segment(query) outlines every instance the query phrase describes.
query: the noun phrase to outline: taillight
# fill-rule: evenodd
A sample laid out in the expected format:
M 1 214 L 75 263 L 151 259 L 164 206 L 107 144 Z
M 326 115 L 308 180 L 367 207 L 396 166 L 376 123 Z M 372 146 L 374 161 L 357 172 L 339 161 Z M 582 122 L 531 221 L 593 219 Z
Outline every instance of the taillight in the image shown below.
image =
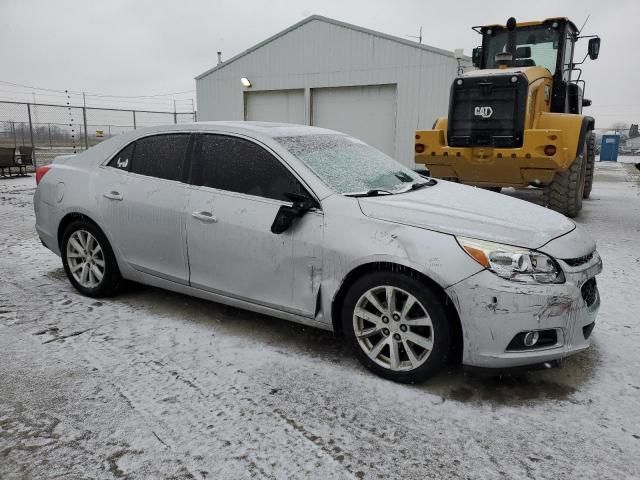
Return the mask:
M 47 166 L 42 166 L 37 168 L 35 174 L 36 172 L 36 184 L 38 185 L 46 173 L 52 168 L 51 165 L 45 165 Z
M 415 146 L 415 152 L 419 154 L 423 153 L 425 150 L 425 146 L 424 144 L 416 143 Z
M 548 145 L 544 147 L 544 152 L 546 156 L 551 156 L 555 155 L 556 151 L 556 146 L 554 145 Z

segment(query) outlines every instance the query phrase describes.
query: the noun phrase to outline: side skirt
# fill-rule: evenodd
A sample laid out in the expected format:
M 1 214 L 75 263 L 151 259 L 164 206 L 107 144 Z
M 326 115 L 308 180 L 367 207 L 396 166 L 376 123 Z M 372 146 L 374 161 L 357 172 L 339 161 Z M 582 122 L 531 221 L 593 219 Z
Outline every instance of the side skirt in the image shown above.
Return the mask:
M 180 284 L 138 271 L 133 280 L 148 285 L 195 297 L 238 308 L 270 316 L 316 328 L 329 331 L 333 331 L 332 325 L 315 319 L 250 302 L 188 286 Z

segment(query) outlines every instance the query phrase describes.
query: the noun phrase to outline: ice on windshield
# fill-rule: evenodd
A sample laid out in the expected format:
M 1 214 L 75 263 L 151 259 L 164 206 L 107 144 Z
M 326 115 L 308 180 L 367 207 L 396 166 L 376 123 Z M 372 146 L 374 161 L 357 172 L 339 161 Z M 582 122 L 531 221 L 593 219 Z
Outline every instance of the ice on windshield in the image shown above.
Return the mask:
M 357 139 L 344 135 L 324 134 L 281 137 L 275 139 L 296 157 L 302 161 L 331 188 L 342 194 L 364 192 L 374 189 L 386 190 L 391 192 L 406 189 L 408 184 L 419 180 L 420 176 L 378 150 Z

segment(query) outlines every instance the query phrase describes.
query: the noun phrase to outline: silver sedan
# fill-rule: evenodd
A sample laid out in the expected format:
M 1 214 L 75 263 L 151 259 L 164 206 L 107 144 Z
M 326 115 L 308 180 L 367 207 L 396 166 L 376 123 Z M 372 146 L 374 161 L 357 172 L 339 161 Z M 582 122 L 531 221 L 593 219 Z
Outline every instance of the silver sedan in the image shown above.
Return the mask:
M 587 348 L 600 301 L 595 277 L 603 268 L 593 241 L 574 222 L 539 206 L 476 188 L 423 177 L 361 141 L 337 132 L 311 127 L 280 124 L 240 122 L 210 122 L 139 130 L 107 140 L 81 154 L 57 158 L 52 165 L 38 169 L 35 202 L 37 231 L 44 245 L 60 257 L 71 284 L 83 294 L 96 297 L 114 294 L 126 279 L 342 333 L 363 364 L 381 376 L 403 382 L 419 382 L 439 370 L 447 361 L 461 361 L 465 366 L 492 368 L 515 367 L 552 361 Z

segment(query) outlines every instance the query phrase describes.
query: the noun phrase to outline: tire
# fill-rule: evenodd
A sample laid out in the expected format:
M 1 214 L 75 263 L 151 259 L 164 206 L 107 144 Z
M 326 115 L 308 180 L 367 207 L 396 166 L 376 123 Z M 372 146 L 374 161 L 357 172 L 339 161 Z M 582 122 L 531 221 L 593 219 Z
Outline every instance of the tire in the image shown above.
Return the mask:
M 63 233 L 61 245 L 61 253 L 64 270 L 71 284 L 82 294 L 91 297 L 103 297 L 113 295 L 118 289 L 122 281 L 115 257 L 107 239 L 100 229 L 94 223 L 84 220 L 77 220 L 69 224 Z M 97 272 L 102 272 L 101 278 Z M 93 253 L 86 254 L 87 250 Z
M 584 199 L 589 198 L 592 188 L 594 176 L 595 162 L 595 158 L 596 140 L 595 133 L 591 132 L 587 137 L 587 150 L 586 165 L 585 182 L 583 196 Z
M 586 167 L 586 156 L 587 144 L 586 139 L 581 154 L 576 158 L 568 170 L 556 173 L 554 179 L 548 186 L 544 188 L 544 205 L 569 217 L 574 217 L 581 211 L 585 183 Z
M 417 278 L 401 273 L 384 271 L 368 274 L 357 280 L 346 293 L 342 307 L 342 319 L 343 331 L 358 360 L 366 367 L 381 377 L 403 383 L 414 383 L 423 381 L 439 371 L 445 363 L 451 349 L 451 328 L 443 305 L 437 294 Z M 393 292 L 392 297 L 396 307 L 389 310 L 388 292 Z
M 483 189 L 497 193 L 500 193 L 502 189 L 502 187 L 480 187 Z

